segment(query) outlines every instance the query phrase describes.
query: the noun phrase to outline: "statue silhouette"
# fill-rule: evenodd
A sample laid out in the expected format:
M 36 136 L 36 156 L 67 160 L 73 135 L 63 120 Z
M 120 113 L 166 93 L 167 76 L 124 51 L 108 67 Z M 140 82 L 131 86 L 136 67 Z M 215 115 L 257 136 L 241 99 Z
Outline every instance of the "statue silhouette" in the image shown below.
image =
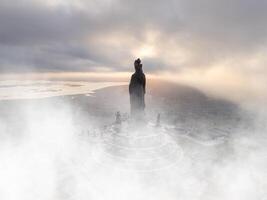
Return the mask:
M 144 113 L 145 106 L 145 102 L 146 82 L 146 78 L 144 73 L 143 73 L 141 61 L 139 58 L 134 62 L 135 72 L 131 77 L 130 83 L 129 86 L 130 99 L 131 109 L 131 116 L 133 117 L 142 116 Z

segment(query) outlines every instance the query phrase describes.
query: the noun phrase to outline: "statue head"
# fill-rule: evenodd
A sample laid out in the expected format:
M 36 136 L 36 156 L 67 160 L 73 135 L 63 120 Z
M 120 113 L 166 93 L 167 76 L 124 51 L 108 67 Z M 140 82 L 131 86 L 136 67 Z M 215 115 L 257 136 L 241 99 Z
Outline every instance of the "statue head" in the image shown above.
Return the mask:
M 135 59 L 134 66 L 136 71 L 138 71 L 142 70 L 142 66 L 140 58 L 139 57 L 136 61 Z

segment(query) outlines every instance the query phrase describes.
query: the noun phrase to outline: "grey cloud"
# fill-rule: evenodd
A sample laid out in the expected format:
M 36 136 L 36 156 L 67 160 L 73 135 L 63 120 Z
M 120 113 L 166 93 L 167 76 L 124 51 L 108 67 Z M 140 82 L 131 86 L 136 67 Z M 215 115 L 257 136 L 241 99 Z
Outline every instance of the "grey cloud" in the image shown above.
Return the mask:
M 0 36 L 0 41 L 2 44 L 19 45 L 32 45 L 53 42 L 59 39 L 71 39 L 79 34 L 78 27 L 79 19 L 77 15 L 75 18 L 68 14 L 60 10 L 56 12 L 49 9 L 46 9 L 36 5 L 28 4 L 16 5 L 9 3 L 12 5 L 5 5 L 0 7 L 0 21 L 1 25 Z
M 267 16 L 266 10 L 267 2 L 262 0 L 255 1 L 243 0 L 234 0 L 230 1 L 214 0 L 193 1 L 189 0 L 145 0 L 114 0 L 106 5 L 103 1 L 79 1 L 83 6 L 79 8 L 74 6 L 69 6 L 67 10 L 64 6 L 49 7 L 38 1 L 10 1 L 0 0 L 0 72 L 17 72 L 30 70 L 41 71 L 78 71 L 95 70 L 99 67 L 107 67 L 115 71 L 123 71 L 128 70 L 134 56 L 131 49 L 146 42 L 146 32 L 150 30 L 160 32 L 154 43 L 159 53 L 156 57 L 143 58 L 148 71 L 155 72 L 161 70 L 178 70 L 184 67 L 197 67 L 201 66 L 210 67 L 215 63 L 225 59 L 245 56 L 257 52 L 262 46 L 266 46 L 267 28 L 265 20 Z M 178 56 L 176 63 L 169 63 L 168 52 L 172 52 L 176 47 L 190 53 L 189 57 L 181 63 Z M 105 41 L 115 32 L 120 33 L 115 44 Z M 102 42 L 97 44 L 97 37 L 103 36 Z M 128 42 L 120 37 L 130 38 Z

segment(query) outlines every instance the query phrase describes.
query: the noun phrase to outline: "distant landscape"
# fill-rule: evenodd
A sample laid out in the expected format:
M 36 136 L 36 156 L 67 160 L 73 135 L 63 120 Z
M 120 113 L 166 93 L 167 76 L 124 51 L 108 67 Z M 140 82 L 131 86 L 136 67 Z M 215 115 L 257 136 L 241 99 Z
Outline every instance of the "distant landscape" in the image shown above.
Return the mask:
M 66 104 L 70 106 L 74 115 L 79 120 L 81 116 L 88 116 L 88 119 L 92 119 L 103 125 L 114 121 L 116 112 L 119 111 L 122 115 L 129 115 L 130 106 L 129 103 L 128 84 L 119 82 L 111 83 L 69 82 L 52 82 L 25 83 L 18 85 L 1 85 L 0 90 L 11 88 L 10 96 L 2 97 L 0 104 L 2 118 L 12 119 L 13 117 L 19 121 L 24 120 L 18 118 L 25 107 L 29 106 L 35 109 L 35 113 L 42 107 Z M 243 126 L 251 127 L 253 121 L 250 113 L 244 110 L 237 104 L 229 101 L 208 96 L 199 90 L 184 85 L 157 80 L 148 81 L 146 97 L 146 118 L 150 121 L 156 121 L 157 114 L 161 113 L 161 120 L 165 123 L 177 126 L 179 130 L 189 131 L 193 134 L 198 134 L 211 132 L 213 135 L 215 131 L 227 134 Z

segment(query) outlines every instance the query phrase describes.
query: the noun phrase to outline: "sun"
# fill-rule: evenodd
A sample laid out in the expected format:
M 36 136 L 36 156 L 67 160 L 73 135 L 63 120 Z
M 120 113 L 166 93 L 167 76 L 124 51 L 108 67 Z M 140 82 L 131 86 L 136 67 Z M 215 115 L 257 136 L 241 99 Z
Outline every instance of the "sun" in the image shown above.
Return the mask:
M 144 45 L 142 46 L 135 51 L 134 53 L 140 57 L 144 58 L 145 57 L 154 57 L 156 54 L 156 52 L 155 48 L 151 45 Z

